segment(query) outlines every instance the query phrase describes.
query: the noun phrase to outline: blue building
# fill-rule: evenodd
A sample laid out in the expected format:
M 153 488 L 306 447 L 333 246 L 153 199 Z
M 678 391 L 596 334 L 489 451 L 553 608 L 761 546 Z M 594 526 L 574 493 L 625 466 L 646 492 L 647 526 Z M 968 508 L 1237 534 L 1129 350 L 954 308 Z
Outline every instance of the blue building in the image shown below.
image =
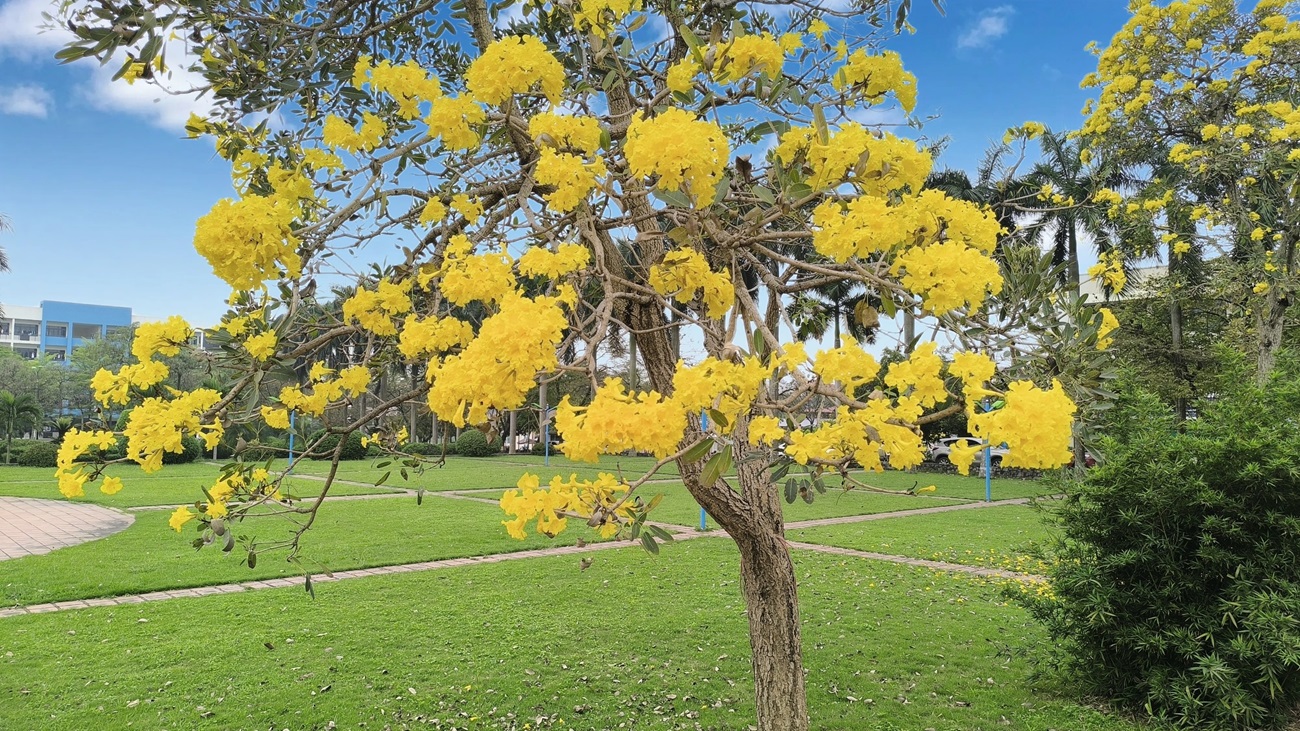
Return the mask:
M 90 340 L 103 337 L 118 329 L 130 328 L 134 320 L 131 308 L 55 301 L 42 301 L 39 307 L 3 305 L 4 316 L 0 321 L 0 347 L 7 347 L 25 358 L 34 359 L 40 355 L 48 355 L 52 360 L 63 361 L 78 347 Z

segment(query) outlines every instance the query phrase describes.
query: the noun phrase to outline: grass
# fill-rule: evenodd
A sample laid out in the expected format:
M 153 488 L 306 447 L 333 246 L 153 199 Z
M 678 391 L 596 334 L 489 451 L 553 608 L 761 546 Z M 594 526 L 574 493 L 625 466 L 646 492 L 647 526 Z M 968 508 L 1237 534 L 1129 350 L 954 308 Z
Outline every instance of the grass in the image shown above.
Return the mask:
M 845 491 L 834 489 L 823 495 L 816 495 L 812 505 L 798 499 L 793 504 L 783 503 L 783 512 L 787 522 L 854 515 L 863 515 L 958 504 L 962 501 L 921 496 L 892 495 L 860 491 Z M 650 514 L 649 520 L 683 526 L 697 527 L 699 523 L 699 505 L 681 483 L 651 483 L 638 488 L 637 495 L 647 502 L 659 495 L 664 496 L 661 502 Z M 500 496 L 500 492 L 484 492 L 473 496 L 496 500 Z M 709 530 L 718 527 L 710 518 L 708 524 Z
M 12 618 L 0 622 L 0 728 L 66 731 L 88 728 L 325 728 L 333 722 L 338 728 L 579 729 L 742 729 L 753 722 L 749 653 L 734 546 L 712 539 L 669 546 L 656 558 L 634 549 L 598 554 L 591 569 L 580 572 L 575 557 L 558 557 L 319 585 L 315 601 L 298 588 Z M 1047 641 L 1024 613 L 986 586 L 907 567 L 800 552 L 795 555 L 801 583 L 808 693 L 813 728 L 924 729 L 1067 728 L 1073 731 L 1137 731 L 1135 724 L 1032 690 L 1027 652 Z
M 1053 534 L 1038 511 L 1028 506 L 1011 505 L 905 517 L 890 520 L 790 530 L 787 537 L 794 540 L 882 553 L 1042 574 L 1047 568 L 1035 555 L 1035 549 L 1045 545 Z
M 592 479 L 601 471 L 613 471 L 612 465 L 597 467 L 591 465 L 575 466 L 566 460 L 563 465 L 553 458 L 551 467 L 546 467 L 541 457 L 534 458 L 523 456 L 504 456 L 489 458 L 448 457 L 442 467 L 428 466 L 421 470 L 409 470 L 406 479 L 400 474 L 401 466 L 388 457 L 344 462 L 340 463 L 336 478 L 343 480 L 373 484 L 389 473 L 385 485 L 434 491 L 497 487 L 513 487 L 522 475 L 528 472 L 540 474 L 547 480 L 553 475 L 560 474 L 566 477 L 573 471 L 581 477 Z M 302 460 L 295 464 L 294 473 L 323 476 L 329 473 L 330 461 Z M 275 464 L 276 469 L 283 469 L 288 462 L 279 459 Z M 629 470 L 625 467 L 625 474 L 631 479 L 640 474 Z M 386 460 L 390 465 L 380 467 Z
M 879 473 L 859 471 L 851 473 L 852 477 L 869 485 L 891 490 L 905 490 L 915 486 L 937 486 L 933 496 L 974 500 L 985 500 L 985 485 L 983 477 L 967 476 L 944 473 L 888 471 Z M 1051 489 L 1043 483 L 1035 481 L 999 478 L 995 477 L 991 482 L 993 500 L 1034 497 L 1050 493 Z
M 123 531 L 103 539 L 39 555 L 0 562 L 0 605 L 28 604 L 135 593 L 277 577 L 301 575 L 302 570 L 283 561 L 284 552 L 263 554 L 253 570 L 242 563 L 247 553 L 238 545 L 229 556 L 212 547 L 197 552 L 189 545 L 197 534 L 188 528 L 180 535 L 168 528 L 169 513 L 162 511 L 137 512 L 135 523 Z M 418 507 L 413 497 L 380 500 L 327 502 L 303 540 L 303 558 L 326 563 L 331 571 L 505 552 L 574 543 L 580 537 L 597 540 L 586 527 L 574 525 L 554 540 L 532 535 L 523 542 L 508 537 L 500 523 L 505 516 L 498 508 L 468 501 L 428 497 Z M 235 535 L 251 535 L 267 541 L 286 536 L 292 527 L 281 518 L 264 517 L 235 526 Z
M 115 465 L 108 468 L 107 474 L 119 476 L 125 485 L 121 491 L 113 495 L 104 495 L 96 485 L 87 487 L 85 496 L 72 500 L 119 508 L 155 505 L 181 505 L 203 499 L 201 487 L 212 485 L 220 471 L 213 465 L 198 463 L 166 466 L 159 472 L 146 474 L 133 465 Z M 0 470 L 0 496 L 28 497 L 61 500 L 65 499 L 59 492 L 51 468 L 6 467 Z M 318 496 L 324 484 L 317 480 L 291 478 L 288 485 L 290 496 L 302 498 Z M 389 494 L 393 490 L 338 483 L 331 488 L 330 495 Z

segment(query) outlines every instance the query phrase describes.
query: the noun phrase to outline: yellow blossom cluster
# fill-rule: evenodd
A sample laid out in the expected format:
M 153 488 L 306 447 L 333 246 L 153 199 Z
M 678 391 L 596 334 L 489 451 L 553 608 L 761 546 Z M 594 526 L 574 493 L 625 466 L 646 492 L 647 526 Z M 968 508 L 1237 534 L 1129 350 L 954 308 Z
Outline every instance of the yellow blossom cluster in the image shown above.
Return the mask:
M 475 99 L 488 105 L 502 105 L 515 94 L 528 92 L 536 86 L 553 105 L 559 103 L 564 86 L 565 73 L 563 67 L 549 51 L 541 40 L 534 36 L 506 36 L 490 44 L 470 65 L 465 74 L 465 82 L 470 95 Z
M 1103 307 L 1097 310 L 1101 317 L 1097 332 L 1096 346 L 1098 350 L 1107 350 L 1113 343 L 1113 332 L 1119 328 L 1120 324 L 1117 318 L 1109 308 Z
M 354 129 L 350 123 L 332 114 L 327 116 L 322 127 L 322 142 L 332 148 L 340 148 L 354 154 L 364 151 L 369 151 L 379 146 L 388 131 L 387 125 L 381 117 L 371 112 L 364 112 L 361 126 Z
M 726 420 L 722 423 L 714 423 L 709 426 L 723 434 L 733 431 L 741 416 L 748 412 L 765 380 L 770 376 L 772 370 L 755 357 L 746 358 L 741 363 L 709 357 L 696 366 L 685 367 L 680 361 L 673 377 L 674 390 L 672 401 L 687 414 L 711 408 L 721 413 Z
M 946 400 L 948 396 L 941 373 L 943 361 L 935 352 L 937 345 L 934 341 L 918 345 L 906 361 L 891 363 L 884 378 L 886 385 L 895 388 L 900 395 L 910 395 L 921 407 L 928 407 Z
M 647 120 L 639 114 L 634 118 L 628 130 L 624 151 L 631 174 L 640 177 L 658 176 L 658 184 L 662 189 L 683 191 L 692 197 L 697 206 L 707 206 L 715 200 L 716 188 L 729 161 L 730 146 L 722 130 L 715 124 L 699 119 L 691 112 L 673 107 Z
M 572 9 L 575 28 L 581 31 L 588 31 L 601 38 L 607 37 L 612 28 L 631 12 L 642 10 L 644 0 L 577 0 Z
M 212 265 L 214 273 L 234 289 L 243 290 L 255 288 L 265 280 L 282 276 L 297 277 L 301 272 L 301 260 L 297 252 L 298 241 L 290 227 L 299 212 L 299 205 L 274 196 L 249 195 L 237 200 L 223 199 L 197 221 L 193 247 Z
M 991 444 L 1006 444 L 1008 451 L 1001 461 L 1004 466 L 1037 469 L 1053 468 L 1069 463 L 1073 457 L 1069 435 L 1076 406 L 1062 388 L 1060 383 L 1054 380 L 1051 389 L 1042 389 L 1029 381 L 1018 381 L 1010 383 L 1004 396 L 1005 404 L 1002 408 L 984 413 L 973 413 L 973 403 L 968 403 L 968 420 L 972 434 Z
M 321 416 L 329 405 L 342 399 L 345 393 L 355 397 L 365 392 L 371 380 L 369 369 L 363 365 L 350 366 L 339 371 L 335 378 L 335 371 L 318 362 L 313 365 L 309 373 L 309 382 L 306 386 L 292 385 L 283 387 L 278 396 L 283 408 L 263 407 L 262 414 L 274 428 L 288 428 L 288 412 L 284 409 L 301 411 L 314 416 Z
M 812 371 L 825 383 L 839 382 L 847 395 L 852 396 L 857 388 L 873 381 L 879 373 L 880 364 L 854 340 L 848 336 L 843 336 L 839 347 L 819 351 L 814 360 Z
M 163 382 L 169 374 L 169 368 L 162 362 L 154 359 L 155 354 L 170 357 L 179 354 L 181 347 L 188 343 L 193 334 L 192 328 L 179 316 L 171 316 L 167 321 L 144 323 L 137 327 L 132 344 L 132 353 L 139 362 L 124 366 L 116 373 L 103 368 L 96 372 L 90 383 L 97 401 L 106 406 L 129 403 L 132 387 L 142 391 Z
M 351 298 L 343 303 L 342 312 L 345 323 L 356 322 L 369 331 L 377 335 L 386 336 L 397 335 L 397 329 L 393 318 L 411 311 L 412 303 L 409 294 L 409 282 L 398 283 L 387 279 L 380 279 L 375 291 L 359 287 Z
M 544 148 L 539 155 L 534 173 L 538 184 L 551 187 L 555 190 L 546 193 L 545 197 L 549 207 L 560 213 L 567 213 L 583 202 L 591 191 L 599 185 L 600 180 L 607 172 L 604 162 L 599 158 L 587 163 L 578 155 Z
M 737 82 L 753 75 L 760 75 L 772 78 L 780 75 L 785 62 L 786 54 L 798 49 L 803 43 L 798 34 L 788 34 L 779 40 L 769 33 L 738 35 L 726 41 L 700 48 L 668 68 L 666 78 L 667 86 L 672 91 L 684 93 L 689 92 L 696 77 L 705 71 L 706 58 L 713 80 L 725 84 Z
M 556 347 L 562 339 L 567 322 L 559 297 L 530 298 L 511 292 L 501 300 L 499 312 L 485 320 L 477 336 L 459 353 L 429 364 L 427 379 L 432 385 L 428 395 L 428 404 L 433 413 L 457 426 L 486 422 L 489 409 L 514 409 L 524 405 L 538 373 L 553 370 L 557 365 Z
M 812 127 L 796 127 L 784 132 L 774 153 L 784 166 L 791 167 L 802 161 L 811 171 L 807 184 L 816 190 L 835 187 L 844 182 L 852 183 L 864 196 L 883 196 L 899 190 L 919 191 L 932 166 L 932 159 L 927 152 L 918 148 L 915 142 L 886 133 L 878 136 L 857 123 L 845 123 L 823 141 Z
M 568 515 L 595 521 L 601 538 L 609 538 L 617 534 L 622 525 L 632 522 L 636 515 L 636 505 L 626 498 L 629 487 L 608 473 L 599 473 L 596 480 L 581 480 L 573 473 L 567 482 L 557 475 L 551 481 L 547 489 L 539 489 L 540 482 L 536 474 L 526 473 L 517 483 L 517 489 L 504 491 L 499 503 L 502 510 L 514 518 L 503 522 L 510 537 L 521 540 L 527 537 L 525 526 L 535 518 L 538 532 L 553 537 L 566 529 Z
M 57 454 L 56 463 L 56 477 L 59 489 L 65 498 L 83 497 L 84 493 L 84 486 L 90 476 L 76 466 L 76 460 L 92 449 L 106 450 L 116 444 L 117 439 L 113 432 L 96 430 L 84 431 L 74 428 L 65 433 Z M 101 483 L 101 491 L 110 495 L 120 491 L 122 484 L 120 478 L 108 477 Z
M 374 91 L 388 93 L 397 102 L 399 115 L 409 120 L 419 117 L 419 104 L 423 101 L 432 101 L 442 96 L 441 86 L 438 79 L 413 60 L 400 64 L 393 64 L 386 59 L 374 65 L 370 56 L 361 56 L 354 69 L 353 84 L 360 89 L 368 82 Z
M 780 419 L 768 416 L 756 416 L 751 419 L 748 429 L 748 440 L 751 445 L 757 445 L 764 444 L 775 445 L 786 437 L 786 431 L 781 425 Z
M 472 98 L 445 96 L 432 101 L 430 112 L 424 120 L 428 128 L 428 132 L 431 137 L 441 137 L 443 147 L 451 151 L 457 151 L 474 149 L 480 144 L 480 137 L 474 126 L 483 124 L 486 119 L 486 113 Z
M 702 254 L 692 249 L 677 249 L 667 253 L 661 263 L 651 267 L 649 282 L 656 292 L 673 298 L 680 303 L 690 302 L 700 292 L 708 314 L 712 318 L 721 318 L 732 306 L 735 294 L 729 271 L 713 272 Z
M 529 121 L 529 135 L 540 145 L 573 149 L 589 155 L 595 154 L 601 146 L 602 132 L 597 120 L 591 117 L 562 115 L 551 112 L 545 112 L 532 116 Z
M 414 315 L 408 315 L 403 325 L 398 345 L 399 351 L 410 361 L 415 361 L 427 355 L 440 355 L 450 351 L 459 346 L 467 345 L 474 337 L 473 327 L 468 322 L 452 317 L 432 317 L 421 319 Z
M 948 372 L 962 381 L 967 390 L 967 396 L 971 395 L 969 391 L 971 386 L 981 387 L 995 375 L 996 365 L 990 357 L 982 353 L 971 351 L 962 351 L 954 354 L 948 368 Z
M 543 247 L 532 247 L 518 259 L 519 272 L 525 276 L 537 276 L 556 281 L 565 275 L 584 269 L 590 264 L 591 258 L 590 253 L 586 247 L 578 244 L 563 243 L 553 252 Z
M 997 294 L 1001 291 L 1003 283 L 998 263 L 990 256 L 959 241 L 946 242 L 908 249 L 898 256 L 892 270 L 897 275 L 901 274 L 901 282 L 909 291 L 922 297 L 924 309 L 937 315 L 941 315 L 961 307 L 978 307 L 989 294 Z
M 1098 256 L 1098 263 L 1088 269 L 1088 275 L 1103 284 L 1107 290 L 1113 293 L 1121 292 L 1127 284 L 1127 276 L 1124 269 L 1124 259 L 1122 253 L 1113 249 L 1102 253 Z
M 866 470 L 881 471 L 885 468 L 881 456 L 888 455 L 889 465 L 896 469 L 905 469 L 919 464 L 924 460 L 925 452 L 921 436 L 906 425 L 920 416 L 920 408 L 913 398 L 903 397 L 892 403 L 887 399 L 870 400 L 865 408 L 857 409 L 841 406 L 833 419 L 823 423 L 812 431 L 791 431 L 786 452 L 796 463 L 807 464 L 811 461 L 838 462 L 847 459 L 855 460 Z
M 245 348 L 250 355 L 257 361 L 265 361 L 269 358 L 274 355 L 278 341 L 276 334 L 272 331 L 268 330 L 249 337 L 244 343 Z
M 462 306 L 475 301 L 487 303 L 500 301 L 515 291 L 516 280 L 512 270 L 513 263 L 507 255 L 500 253 L 473 254 L 473 244 L 465 235 L 456 235 L 450 240 L 445 253 L 443 264 L 440 268 L 429 267 L 419 275 L 420 286 L 428 287 L 434 278 L 439 278 L 439 290 L 453 305 Z
M 863 49 L 858 49 L 848 57 L 844 65 L 832 76 L 832 84 L 836 90 L 852 89 L 872 104 L 877 103 L 887 94 L 892 92 L 905 112 L 909 114 L 913 111 L 916 101 L 916 76 L 904 70 L 901 57 L 897 52 L 887 51 L 877 54 L 869 54 Z
M 164 451 L 178 454 L 184 452 L 183 437 L 188 433 L 201 438 L 207 449 L 212 449 L 220 441 L 224 429 L 219 419 L 204 423 L 201 417 L 221 400 L 221 394 L 213 389 L 199 389 L 189 392 L 174 392 L 171 399 L 156 397 L 147 398 L 134 408 L 122 433 L 127 440 L 126 456 L 139 464 L 145 473 L 161 470 Z
M 661 396 L 658 392 L 626 393 L 621 379 L 613 378 L 600 385 L 588 407 L 575 407 L 566 394 L 557 408 L 555 421 L 557 430 L 565 438 L 560 448 L 567 457 L 576 461 L 595 462 L 601 454 L 611 454 L 630 450 L 647 451 L 662 459 L 676 452 L 687 424 L 686 412 L 679 403 Z

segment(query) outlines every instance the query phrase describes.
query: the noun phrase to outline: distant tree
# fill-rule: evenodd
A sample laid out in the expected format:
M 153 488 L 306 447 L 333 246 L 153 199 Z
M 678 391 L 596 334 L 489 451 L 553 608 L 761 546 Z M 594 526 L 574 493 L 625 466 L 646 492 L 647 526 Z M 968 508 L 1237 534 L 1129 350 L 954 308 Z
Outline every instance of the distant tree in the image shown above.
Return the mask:
M 0 431 L 5 435 L 5 463 L 10 462 L 10 455 L 12 443 L 15 434 L 21 434 L 33 428 L 40 423 L 43 417 L 43 412 L 32 397 L 26 394 L 17 395 L 8 391 L 0 391 Z

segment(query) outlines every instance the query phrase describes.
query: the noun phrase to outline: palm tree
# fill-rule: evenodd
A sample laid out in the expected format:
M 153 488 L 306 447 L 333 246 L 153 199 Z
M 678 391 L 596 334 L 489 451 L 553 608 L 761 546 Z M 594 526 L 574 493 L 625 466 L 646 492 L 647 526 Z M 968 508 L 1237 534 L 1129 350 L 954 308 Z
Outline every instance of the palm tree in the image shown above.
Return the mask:
M 1065 283 L 1073 294 L 1078 294 L 1080 279 L 1079 241 L 1082 234 L 1090 237 L 1099 254 L 1119 246 L 1119 233 L 1116 223 L 1109 218 L 1106 207 L 1092 202 L 1093 195 L 1102 188 L 1119 188 L 1128 184 L 1130 179 L 1121 168 L 1106 161 L 1094 164 L 1085 163 L 1080 142 L 1067 135 L 1048 131 L 1040 138 L 1044 158 L 1035 165 L 1028 179 L 1038 187 L 1050 185 L 1052 191 L 1075 201 L 1074 205 L 1054 205 L 1049 202 L 1040 205 L 1041 213 L 1036 225 L 1040 235 L 1051 227 L 1053 259 L 1057 263 L 1066 262 Z
M 6 437 L 5 454 L 5 462 L 9 463 L 12 441 L 15 433 L 23 433 L 39 424 L 43 417 L 43 412 L 32 397 L 26 394 L 16 396 L 10 391 L 0 391 L 0 428 Z
M 877 309 L 882 303 L 875 293 L 869 291 L 859 282 L 841 280 L 796 295 L 786 309 L 795 330 L 794 336 L 799 340 L 819 339 L 826 335 L 828 330 L 833 330 L 833 346 L 838 348 L 841 338 L 841 321 L 852 337 L 860 342 L 874 343 L 878 321 Z

